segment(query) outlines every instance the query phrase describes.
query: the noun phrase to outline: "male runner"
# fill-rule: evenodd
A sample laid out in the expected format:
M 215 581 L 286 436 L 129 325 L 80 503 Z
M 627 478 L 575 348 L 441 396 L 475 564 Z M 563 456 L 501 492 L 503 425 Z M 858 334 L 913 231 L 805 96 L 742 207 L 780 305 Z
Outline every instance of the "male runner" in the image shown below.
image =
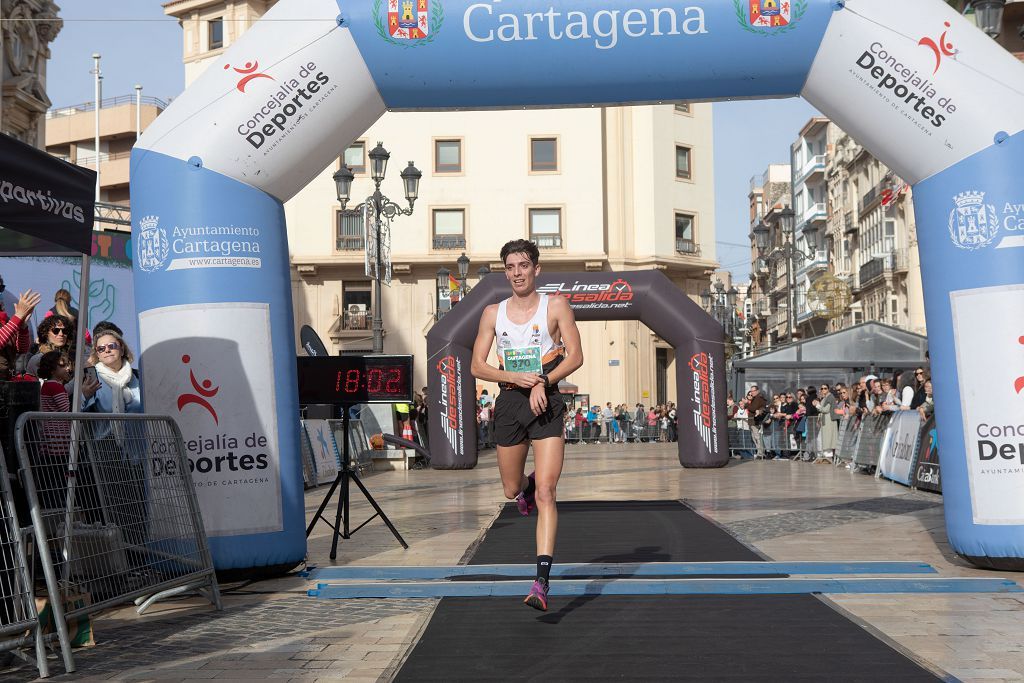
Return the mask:
M 533 509 L 539 510 L 536 531 L 537 556 L 537 577 L 524 603 L 536 609 L 546 611 L 550 572 L 557 528 L 556 488 L 563 464 L 565 405 L 557 391 L 557 383 L 583 365 L 583 358 L 579 333 L 572 310 L 564 297 L 538 294 L 534 281 L 540 272 L 539 251 L 535 243 L 520 239 L 506 243 L 500 253 L 513 292 L 511 297 L 484 309 L 473 351 L 472 374 L 479 379 L 497 382 L 502 390 L 495 401 L 493 436 L 497 449 L 497 459 L 505 496 L 516 500 L 520 513 L 528 516 Z M 531 440 L 534 447 L 535 472 L 525 477 L 525 464 Z M 494 340 L 500 364 L 497 368 L 486 362 Z

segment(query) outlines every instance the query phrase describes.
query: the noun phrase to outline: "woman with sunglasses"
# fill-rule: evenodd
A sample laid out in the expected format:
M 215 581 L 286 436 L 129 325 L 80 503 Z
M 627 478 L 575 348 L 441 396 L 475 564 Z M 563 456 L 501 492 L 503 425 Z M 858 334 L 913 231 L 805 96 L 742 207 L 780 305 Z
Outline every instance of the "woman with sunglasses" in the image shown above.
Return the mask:
M 835 451 L 838 447 L 838 424 L 835 413 L 837 398 L 831 391 L 829 385 L 822 383 L 818 390 L 818 409 L 821 416 L 819 420 L 820 450 L 814 463 L 826 463 L 832 461 Z
M 83 410 L 91 412 L 112 413 L 141 413 L 142 409 L 139 379 L 131 364 L 133 356 L 122 336 L 111 330 L 105 330 L 97 336 L 92 352 L 86 364 L 95 368 L 97 379 L 87 378 L 83 383 L 82 392 L 85 399 Z
M 71 346 L 73 342 L 74 327 L 69 318 L 59 314 L 44 317 L 37 328 L 37 340 L 39 345 L 38 352 L 29 359 L 26 369 L 26 373 L 38 376 L 39 363 L 43 355 L 51 351 L 67 351 L 71 356 Z

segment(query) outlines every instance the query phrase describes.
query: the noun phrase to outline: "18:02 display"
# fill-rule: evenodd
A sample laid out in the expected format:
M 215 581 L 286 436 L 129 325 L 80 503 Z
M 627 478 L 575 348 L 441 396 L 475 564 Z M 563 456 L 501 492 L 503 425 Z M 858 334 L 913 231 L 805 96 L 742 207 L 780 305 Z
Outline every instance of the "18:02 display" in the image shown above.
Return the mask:
M 401 368 L 370 368 L 364 371 L 358 369 L 338 370 L 334 387 L 337 393 L 353 394 L 364 391 L 372 395 L 391 395 L 404 393 L 403 372 Z

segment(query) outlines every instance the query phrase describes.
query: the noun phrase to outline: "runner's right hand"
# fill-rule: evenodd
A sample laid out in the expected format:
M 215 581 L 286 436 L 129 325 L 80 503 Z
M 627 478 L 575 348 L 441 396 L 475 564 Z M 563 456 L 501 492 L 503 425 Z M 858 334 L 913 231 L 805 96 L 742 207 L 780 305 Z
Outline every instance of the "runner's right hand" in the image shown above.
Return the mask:
M 527 373 L 511 373 L 511 382 L 517 386 L 525 389 L 529 389 L 538 384 L 543 382 L 539 375 Z

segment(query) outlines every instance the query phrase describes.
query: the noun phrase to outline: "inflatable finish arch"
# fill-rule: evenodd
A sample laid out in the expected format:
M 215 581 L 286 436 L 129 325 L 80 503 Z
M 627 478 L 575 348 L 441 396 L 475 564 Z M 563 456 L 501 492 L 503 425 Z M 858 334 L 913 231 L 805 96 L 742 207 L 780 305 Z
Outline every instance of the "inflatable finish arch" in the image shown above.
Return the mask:
M 542 1 L 452 0 L 280 0 L 157 119 L 134 148 L 131 169 L 136 290 L 147 411 L 177 416 L 186 438 L 217 568 L 290 567 L 305 556 L 289 263 L 282 204 L 332 162 L 386 110 L 539 107 L 802 95 L 913 186 L 942 452 L 947 533 L 955 550 L 983 566 L 1024 567 L 1024 446 L 1020 446 L 1024 407 L 1024 66 L 939 0 L 681 0 Z
M 543 273 L 537 278 L 538 292 L 567 297 L 578 321 L 597 320 L 640 320 L 675 349 L 679 423 L 678 454 L 680 464 L 689 467 L 723 467 L 729 460 L 727 432 L 725 428 L 725 365 L 722 327 L 658 270 L 621 272 L 579 273 Z M 485 278 L 459 305 L 433 326 L 427 336 L 427 369 L 430 406 L 437 406 L 429 415 L 431 466 L 438 469 L 472 468 L 478 462 L 475 411 L 475 382 L 470 373 L 473 346 L 484 308 L 511 296 L 511 288 L 505 276 L 496 274 Z

